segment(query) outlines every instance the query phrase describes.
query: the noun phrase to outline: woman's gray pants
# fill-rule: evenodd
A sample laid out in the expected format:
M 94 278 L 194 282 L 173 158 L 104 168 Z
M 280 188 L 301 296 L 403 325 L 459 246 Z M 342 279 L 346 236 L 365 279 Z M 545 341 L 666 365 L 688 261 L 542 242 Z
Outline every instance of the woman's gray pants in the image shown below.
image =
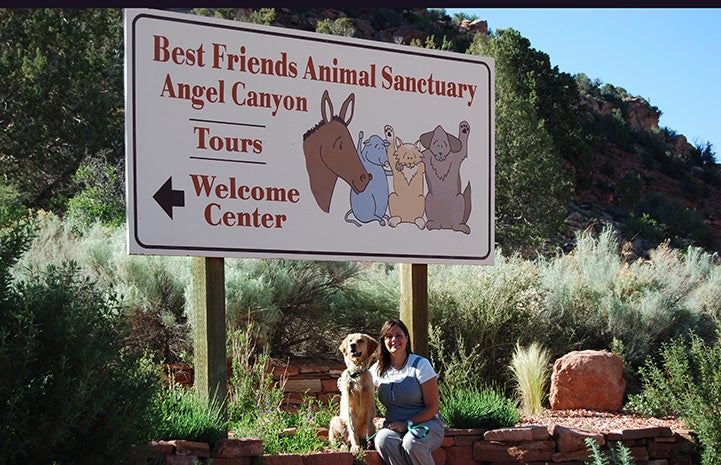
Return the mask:
M 375 448 L 384 461 L 386 465 L 436 465 L 431 454 L 442 445 L 444 433 L 444 427 L 442 421 L 436 417 L 429 421 L 421 424 L 430 428 L 427 435 L 421 439 L 408 432 L 401 434 L 386 428 L 379 430 L 374 439 Z

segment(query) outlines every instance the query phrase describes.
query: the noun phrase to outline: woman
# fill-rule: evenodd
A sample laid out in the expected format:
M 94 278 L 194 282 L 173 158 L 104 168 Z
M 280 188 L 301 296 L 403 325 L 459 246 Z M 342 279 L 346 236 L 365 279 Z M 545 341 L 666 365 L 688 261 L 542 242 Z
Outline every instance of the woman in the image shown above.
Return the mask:
M 399 320 L 390 320 L 385 322 L 380 332 L 378 361 L 370 368 L 378 394 L 379 401 L 385 406 L 386 412 L 384 427 L 377 432 L 374 440 L 375 448 L 387 465 L 435 465 L 431 453 L 442 445 L 444 426 L 439 411 L 439 396 L 437 376 L 428 359 L 412 353 L 409 337 L 409 332 L 405 324 Z

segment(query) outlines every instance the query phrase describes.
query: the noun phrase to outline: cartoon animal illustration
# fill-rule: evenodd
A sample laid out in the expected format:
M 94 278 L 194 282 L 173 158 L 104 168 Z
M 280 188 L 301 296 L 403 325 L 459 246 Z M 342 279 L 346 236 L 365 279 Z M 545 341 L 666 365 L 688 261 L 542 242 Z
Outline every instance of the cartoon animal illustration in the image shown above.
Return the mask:
M 396 137 L 394 129 L 391 125 L 384 126 L 384 132 L 389 145 L 387 150 L 393 177 L 392 181 L 394 191 L 389 194 L 389 226 L 394 227 L 401 223 L 413 223 L 420 229 L 424 229 L 425 223 L 423 216 L 425 208 L 424 185 L 423 179 L 425 170 L 420 144 L 403 143 L 401 139 Z
M 433 131 L 425 133 L 420 136 L 420 141 L 426 149 L 422 152 L 426 168 L 425 174 L 428 191 L 425 204 L 426 226 L 427 230 L 442 229 L 450 229 L 470 234 L 470 227 L 466 224 L 471 212 L 471 187 L 469 182 L 461 193 L 460 164 L 467 158 L 470 127 L 468 121 L 460 121 L 459 126 L 459 137 L 449 134 L 439 125 Z
M 338 177 L 347 182 L 355 193 L 359 193 L 363 191 L 371 180 L 371 176 L 363 166 L 357 154 L 353 140 L 348 127 L 353 115 L 355 104 L 355 96 L 352 92 L 342 104 L 339 114 L 334 116 L 333 105 L 326 89 L 321 97 L 321 111 L 322 119 L 317 125 L 306 132 L 303 137 L 303 148 L 311 190 L 319 207 L 328 214 L 333 193 Z
M 350 196 L 351 209 L 345 214 L 345 221 L 354 223 L 358 228 L 363 223 L 368 223 L 372 221 L 378 221 L 381 226 L 385 226 L 386 222 L 389 218 L 387 214 L 389 189 L 386 177 L 391 175 L 388 158 L 387 149 L 390 143 L 377 135 L 373 135 L 363 142 L 364 132 L 360 130 L 358 141 L 357 152 L 362 164 L 371 177 L 370 181 L 364 190 L 358 194 L 351 189 Z M 352 213 L 356 220 L 350 217 Z

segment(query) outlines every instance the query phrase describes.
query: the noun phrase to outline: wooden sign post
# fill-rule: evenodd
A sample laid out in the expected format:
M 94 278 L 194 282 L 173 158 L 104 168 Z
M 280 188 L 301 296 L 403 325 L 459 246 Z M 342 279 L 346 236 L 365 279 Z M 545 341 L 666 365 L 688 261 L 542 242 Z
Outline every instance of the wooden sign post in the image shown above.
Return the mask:
M 224 258 L 193 257 L 192 272 L 193 300 L 196 317 L 194 338 L 195 374 L 195 379 L 194 383 L 201 397 L 211 405 L 216 402 L 221 406 L 223 417 L 227 419 L 227 407 L 226 402 L 227 390 L 226 343 L 225 310 Z
M 428 333 L 428 299 L 427 276 L 427 264 L 420 264 L 400 263 L 400 318 L 408 327 L 410 333 L 411 345 L 413 352 L 429 358 Z

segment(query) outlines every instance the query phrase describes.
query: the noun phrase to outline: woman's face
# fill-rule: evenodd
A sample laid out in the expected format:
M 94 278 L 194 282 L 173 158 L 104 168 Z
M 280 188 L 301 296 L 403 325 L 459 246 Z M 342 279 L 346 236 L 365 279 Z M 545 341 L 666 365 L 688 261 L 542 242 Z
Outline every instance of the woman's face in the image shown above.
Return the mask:
M 385 346 L 391 355 L 401 354 L 405 357 L 407 342 L 408 342 L 407 337 L 403 330 L 397 326 L 393 326 L 390 330 L 384 337 L 384 342 Z

